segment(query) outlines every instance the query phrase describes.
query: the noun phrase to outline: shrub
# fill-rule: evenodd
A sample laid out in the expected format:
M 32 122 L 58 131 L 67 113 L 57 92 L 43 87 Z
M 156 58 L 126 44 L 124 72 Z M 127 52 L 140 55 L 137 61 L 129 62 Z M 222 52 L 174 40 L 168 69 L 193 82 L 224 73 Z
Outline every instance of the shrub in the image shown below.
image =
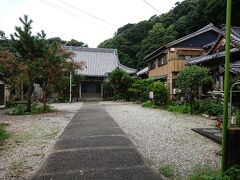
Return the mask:
M 8 134 L 6 130 L 5 125 L 1 124 L 0 125 L 0 144 L 1 142 L 2 141 L 8 138 L 9 135 Z
M 223 106 L 220 102 L 212 100 L 207 99 L 203 100 L 200 104 L 199 111 L 201 113 L 205 113 L 209 115 L 213 115 L 218 116 L 223 114 Z
M 142 80 L 136 79 L 138 80 L 135 80 L 131 87 L 130 86 L 129 91 L 131 95 L 131 99 L 136 101 L 137 100 L 143 102 L 148 100 L 149 98 L 149 85 L 154 82 L 151 80 Z
M 52 110 L 51 106 L 48 105 L 44 106 L 42 104 L 35 102 L 33 104 L 32 102 L 31 109 L 31 113 L 27 112 L 26 113 L 27 106 L 23 104 L 19 104 L 16 106 L 15 107 L 11 113 L 9 114 L 14 115 L 19 115 L 34 114 L 38 114 L 42 113 L 53 112 L 53 108 Z
M 169 165 L 163 165 L 161 166 L 160 166 L 159 170 L 161 174 L 162 174 L 166 177 L 173 177 L 174 176 L 174 172 L 173 168 Z
M 108 77 L 109 78 L 109 82 L 111 85 L 113 89 L 113 93 L 115 97 L 117 95 L 119 97 L 120 97 L 124 99 L 129 99 L 128 89 L 130 88 L 134 80 L 133 79 L 133 78 L 128 75 L 124 70 L 117 68 L 110 73 Z
M 169 111 L 178 113 L 183 114 L 190 113 L 191 111 L 190 105 L 184 104 L 171 104 L 173 105 L 169 105 L 168 108 Z
M 156 103 L 157 104 L 161 105 L 165 105 L 167 104 L 169 99 L 169 95 L 168 91 L 166 87 L 162 82 L 158 81 L 154 82 L 149 85 L 149 91 L 153 91 L 154 93 L 154 99 Z
M 36 102 L 32 104 L 31 109 L 31 113 L 34 114 L 38 114 L 42 113 L 53 112 L 53 108 L 52 110 L 51 106 L 47 105 L 45 106 L 41 105 L 43 104 L 37 103 Z
M 27 106 L 23 104 L 17 104 L 14 108 L 11 114 L 14 115 L 22 115 L 26 113 Z

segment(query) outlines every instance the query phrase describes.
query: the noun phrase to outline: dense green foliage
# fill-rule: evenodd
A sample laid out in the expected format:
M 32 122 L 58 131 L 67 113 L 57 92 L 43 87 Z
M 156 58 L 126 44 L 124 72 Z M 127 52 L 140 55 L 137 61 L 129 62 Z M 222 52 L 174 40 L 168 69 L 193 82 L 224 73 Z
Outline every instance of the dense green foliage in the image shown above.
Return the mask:
M 149 87 L 152 82 L 153 84 L 153 80 L 149 80 L 149 79 L 146 80 L 136 79 L 132 85 L 129 90 L 132 99 L 131 100 L 143 102 L 149 100 Z
M 156 104 L 161 105 L 166 105 L 168 102 L 169 98 L 169 94 L 167 88 L 162 82 L 158 81 L 151 83 L 148 89 L 149 91 L 153 91 L 154 93 L 154 100 Z
M 223 106 L 220 101 L 215 100 L 205 99 L 206 100 L 199 101 L 195 101 L 191 104 L 188 103 L 176 104 L 173 103 L 168 106 L 168 110 L 176 113 L 185 114 L 191 114 L 189 113 L 196 114 L 206 114 L 212 116 L 219 116 L 223 115 Z
M 13 108 L 12 112 L 9 113 L 12 115 L 19 115 L 36 114 L 45 113 L 52 112 L 54 111 L 51 106 L 47 105 L 44 105 L 40 103 L 34 102 L 31 107 L 31 113 L 29 112 L 27 112 L 27 106 L 24 104 L 18 104 Z
M 198 94 L 198 90 L 200 86 L 205 85 L 212 82 L 212 78 L 209 74 L 208 75 L 209 71 L 207 68 L 198 66 L 196 65 L 192 65 L 194 66 L 187 66 L 182 69 L 178 74 L 176 77 L 176 83 L 178 87 L 179 88 L 180 88 L 183 93 L 193 93 L 191 94 L 196 95 Z
M 167 13 L 157 16 L 156 15 L 145 21 L 142 21 L 136 24 L 128 24 L 124 26 L 119 28 L 113 38 L 106 40 L 99 45 L 99 47 L 113 48 L 117 48 L 119 55 L 121 63 L 130 67 L 137 68 L 141 69 L 147 65 L 144 59 L 144 57 L 152 51 L 160 47 L 166 43 L 174 39 L 179 38 L 195 31 L 212 22 L 215 26 L 219 27 L 223 24 L 225 24 L 226 4 L 226 0 L 186 0 L 180 3 L 178 1 L 175 6 Z M 240 5 L 240 0 L 233 0 L 233 10 L 232 12 L 233 16 L 232 20 L 232 24 L 236 26 L 240 26 L 240 13 L 239 9 Z
M 112 87 L 113 91 L 114 99 L 123 99 L 127 100 L 129 99 L 129 95 L 128 91 L 132 84 L 134 80 L 123 70 L 119 68 L 117 68 L 110 73 L 108 77 L 109 78 L 109 82 Z
M 199 110 L 201 113 L 205 113 L 206 114 L 215 116 L 222 115 L 223 115 L 223 104 L 220 103 L 222 102 L 207 99 L 203 100 L 200 104 Z
M 169 111 L 181 114 L 187 114 L 191 112 L 191 109 L 189 104 L 172 104 L 168 106 L 168 109 Z
M 131 96 L 131 100 L 135 101 L 144 102 L 146 102 L 142 105 L 145 107 L 152 107 L 156 105 L 161 106 L 163 106 L 167 104 L 169 99 L 169 95 L 168 91 L 166 87 L 162 82 L 158 81 L 148 80 L 144 80 L 136 79 L 134 81 L 129 89 L 129 93 Z M 152 91 L 154 92 L 154 104 L 151 102 L 149 101 L 148 103 L 149 97 L 149 92 Z

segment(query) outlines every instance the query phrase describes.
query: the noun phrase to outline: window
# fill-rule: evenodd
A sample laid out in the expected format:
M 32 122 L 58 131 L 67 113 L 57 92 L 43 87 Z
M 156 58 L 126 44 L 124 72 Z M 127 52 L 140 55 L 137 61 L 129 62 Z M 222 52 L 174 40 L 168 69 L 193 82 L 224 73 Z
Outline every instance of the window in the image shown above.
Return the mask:
M 150 70 L 155 69 L 155 61 L 150 61 L 152 62 L 149 62 L 148 66 L 149 64 L 149 68 Z
M 159 67 L 163 65 L 167 64 L 167 56 L 165 55 L 161 56 L 160 56 L 158 60 L 158 65 Z
M 185 55 L 177 55 L 177 59 L 180 60 L 185 60 Z

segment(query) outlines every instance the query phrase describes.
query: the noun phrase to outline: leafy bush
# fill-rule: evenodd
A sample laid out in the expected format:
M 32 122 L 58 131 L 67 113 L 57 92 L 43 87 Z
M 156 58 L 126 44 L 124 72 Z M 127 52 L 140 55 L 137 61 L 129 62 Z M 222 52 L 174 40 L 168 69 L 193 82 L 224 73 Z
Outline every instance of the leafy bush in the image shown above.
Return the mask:
M 14 115 L 19 115 L 34 114 L 38 114 L 42 113 L 53 112 L 53 108 L 52 110 L 51 106 L 48 105 L 44 106 L 42 104 L 35 102 L 33 104 L 32 102 L 31 109 L 31 113 L 27 112 L 26 113 L 27 106 L 23 104 L 20 104 L 16 105 L 12 112 L 9 114 Z
M 196 95 L 200 86 L 209 84 L 210 83 L 214 80 L 213 79 L 209 74 L 209 70 L 205 67 L 202 67 L 195 65 L 191 66 L 187 66 L 182 69 L 178 74 L 176 77 L 176 83 L 179 88 L 185 93 L 191 93 L 194 95 Z
M 171 104 L 173 105 L 169 105 L 168 108 L 169 111 L 178 113 L 182 114 L 186 114 L 191 112 L 191 108 L 190 105 L 186 104 Z
M 226 180 L 240 180 L 240 165 L 235 165 L 237 166 L 234 166 L 228 169 L 224 174 L 224 175 L 223 179 Z
M 36 103 L 36 102 L 32 104 L 31 109 L 31 113 L 34 114 L 38 114 L 42 113 L 53 112 L 53 108 L 52 110 L 51 106 L 48 105 L 44 106 L 39 103 Z
M 166 177 L 173 177 L 174 176 L 174 172 L 173 168 L 169 165 L 163 165 L 161 166 L 160 166 L 159 170 L 161 174 L 162 174 Z
M 153 84 L 153 81 L 151 80 L 142 80 L 136 79 L 138 80 L 135 80 L 131 87 L 130 86 L 129 91 L 131 95 L 131 100 L 138 101 L 136 100 L 143 102 L 148 100 L 149 98 L 149 87 L 152 82 Z
M 27 106 L 23 104 L 17 104 L 14 108 L 11 114 L 14 115 L 22 115 L 26 113 Z
M 8 138 L 9 135 L 8 134 L 4 125 L 2 124 L 0 124 L 0 144 L 1 142 L 2 141 Z
M 214 116 L 222 115 L 223 113 L 223 106 L 220 102 L 212 100 L 206 99 L 204 100 L 200 103 L 199 112 L 201 113 L 205 113 L 209 115 L 216 115 Z
M 157 104 L 161 105 L 165 105 L 167 104 L 169 99 L 169 95 L 168 91 L 166 87 L 162 82 L 158 81 L 154 82 L 149 85 L 149 91 L 153 91 L 154 93 L 154 100 L 156 103 Z
M 124 70 L 117 68 L 110 73 L 108 77 L 109 78 L 109 82 L 111 85 L 113 89 L 113 93 L 117 98 L 120 97 L 123 99 L 129 99 L 128 89 L 130 88 L 134 80 L 133 79 L 133 78 L 128 75 Z

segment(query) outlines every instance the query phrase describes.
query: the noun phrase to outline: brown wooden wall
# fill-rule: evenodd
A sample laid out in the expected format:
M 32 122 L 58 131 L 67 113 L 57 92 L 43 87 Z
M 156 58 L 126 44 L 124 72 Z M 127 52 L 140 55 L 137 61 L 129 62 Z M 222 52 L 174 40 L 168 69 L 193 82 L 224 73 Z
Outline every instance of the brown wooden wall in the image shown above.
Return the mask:
M 157 60 L 157 56 L 155 60 L 155 69 L 149 70 L 149 77 L 167 76 L 167 82 L 170 92 L 171 95 L 172 93 L 172 88 L 173 90 L 172 84 L 173 80 L 178 72 L 185 67 L 186 63 L 186 60 L 180 58 L 179 56 L 185 56 L 194 57 L 199 56 L 205 53 L 203 49 L 185 48 L 169 48 L 167 51 L 167 64 L 160 66 L 158 66 Z

